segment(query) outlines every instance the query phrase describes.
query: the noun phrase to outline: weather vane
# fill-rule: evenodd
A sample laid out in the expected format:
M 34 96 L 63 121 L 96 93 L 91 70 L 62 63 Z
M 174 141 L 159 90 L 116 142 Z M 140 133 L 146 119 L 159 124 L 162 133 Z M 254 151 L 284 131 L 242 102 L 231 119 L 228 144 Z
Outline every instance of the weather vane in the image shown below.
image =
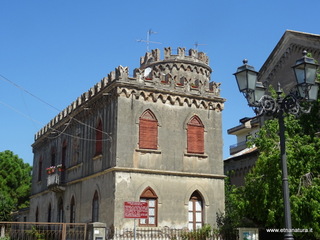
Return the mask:
M 150 38 L 151 34 L 155 34 L 158 33 L 151 30 L 153 29 L 149 29 L 147 32 L 147 36 L 146 40 L 136 40 L 139 42 L 145 42 L 147 46 L 147 52 L 151 51 L 150 50 L 149 47 L 150 43 L 160 44 L 162 43 L 158 42 L 150 41 Z
M 203 46 L 208 44 L 200 44 L 197 42 L 194 43 L 195 49 L 196 50 L 198 50 L 198 46 L 201 46 L 199 45 Z

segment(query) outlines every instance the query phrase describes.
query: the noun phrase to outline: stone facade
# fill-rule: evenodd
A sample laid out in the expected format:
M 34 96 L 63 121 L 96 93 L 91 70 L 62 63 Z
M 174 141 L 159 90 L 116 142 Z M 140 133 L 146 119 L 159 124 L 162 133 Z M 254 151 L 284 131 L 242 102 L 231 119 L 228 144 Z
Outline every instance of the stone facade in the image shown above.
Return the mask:
M 120 66 L 86 92 L 53 119 L 35 135 L 35 141 L 33 145 L 34 163 L 30 212 L 30 221 L 103 222 L 109 227 L 133 227 L 133 220 L 124 217 L 124 201 L 147 201 L 149 205 L 149 219 L 138 222 L 141 227 L 159 227 L 194 228 L 206 223 L 216 226 L 216 212 L 224 210 L 224 177 L 223 173 L 221 115 L 225 100 L 219 96 L 219 84 L 210 80 L 211 69 L 208 64 L 208 58 L 205 54 L 191 49 L 187 55 L 184 48 L 179 48 L 177 54 L 172 54 L 170 48 L 165 48 L 164 59 L 160 60 L 160 52 L 157 48 L 140 59 L 140 67 L 134 70 L 134 77 L 129 77 L 127 67 Z M 50 166 L 55 166 L 54 172 L 47 175 Z M 56 168 L 61 164 L 61 169 Z
M 280 83 L 283 90 L 287 95 L 294 87 L 296 82 L 294 75 L 293 67 L 298 59 L 302 58 L 304 49 L 314 57 L 318 62 L 320 59 L 320 35 L 294 31 L 288 29 L 283 35 L 259 71 L 259 77 L 258 81 L 262 82 L 264 86 L 268 87 L 272 85 L 274 89 L 277 89 L 277 84 Z

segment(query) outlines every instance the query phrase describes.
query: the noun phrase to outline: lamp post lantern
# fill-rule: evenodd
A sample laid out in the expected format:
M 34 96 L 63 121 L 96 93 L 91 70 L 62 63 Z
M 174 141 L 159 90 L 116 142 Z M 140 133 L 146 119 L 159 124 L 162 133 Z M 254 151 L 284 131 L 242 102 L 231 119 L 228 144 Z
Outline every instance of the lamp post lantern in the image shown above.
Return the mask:
M 247 60 L 243 61 L 244 65 L 238 68 L 236 73 L 234 74 L 239 87 L 239 91 L 243 93 L 248 102 L 249 106 L 254 108 L 256 114 L 261 115 L 265 114 L 272 115 L 278 119 L 279 126 L 280 148 L 282 179 L 282 187 L 284 207 L 284 220 L 286 231 L 284 234 L 284 240 L 293 240 L 291 218 L 290 200 L 287 165 L 287 161 L 285 139 L 285 133 L 284 114 L 289 113 L 297 115 L 300 111 L 308 114 L 311 108 L 305 110 L 304 103 L 316 100 L 317 98 L 319 86 L 316 79 L 318 65 L 313 58 L 307 57 L 307 52 L 304 50 L 302 59 L 298 59 L 293 67 L 296 79 L 296 89 L 283 98 L 282 91 L 278 83 L 277 95 L 276 99 L 266 94 L 262 83 L 257 81 L 258 74 L 253 67 L 247 64 Z

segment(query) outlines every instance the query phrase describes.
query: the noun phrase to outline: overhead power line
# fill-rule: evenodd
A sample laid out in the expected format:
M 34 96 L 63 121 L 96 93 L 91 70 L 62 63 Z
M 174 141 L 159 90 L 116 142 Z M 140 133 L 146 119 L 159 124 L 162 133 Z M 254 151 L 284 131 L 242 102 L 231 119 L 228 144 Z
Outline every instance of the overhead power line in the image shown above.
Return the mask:
M 10 80 L 6 77 L 0 74 L 0 77 L 5 81 L 36 99 L 46 105 L 59 112 L 61 112 L 62 111 L 51 104 L 37 96 L 21 86 Z M 109 133 L 106 132 L 96 128 L 77 119 L 71 116 L 67 116 L 71 119 L 69 121 L 74 120 L 80 124 L 81 124 L 89 128 L 93 129 L 102 133 L 108 136 L 109 139 L 101 140 L 103 141 L 107 141 L 112 140 L 112 138 Z M 0 101 L 0 103 L 8 108 L 30 120 L 39 124 L 44 125 L 38 121 L 34 120 L 33 118 L 28 115 L 21 112 L 10 105 Z M 69 123 L 66 128 L 62 131 L 60 131 L 51 127 L 49 127 L 51 130 L 59 132 L 58 137 L 62 134 L 80 139 L 90 141 L 96 141 L 96 139 L 81 138 L 77 136 L 71 134 L 65 133 L 65 131 L 69 125 Z

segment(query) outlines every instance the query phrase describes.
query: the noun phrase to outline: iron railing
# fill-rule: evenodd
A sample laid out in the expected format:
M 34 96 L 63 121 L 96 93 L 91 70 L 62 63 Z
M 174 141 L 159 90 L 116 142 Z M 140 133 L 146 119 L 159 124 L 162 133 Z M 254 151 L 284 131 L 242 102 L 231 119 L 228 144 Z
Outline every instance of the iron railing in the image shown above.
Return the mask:
M 29 222 L 0 222 L 0 240 L 87 240 L 87 224 L 81 223 L 51 223 Z
M 0 240 L 89 240 L 93 239 L 93 232 L 89 230 L 86 223 L 51 223 L 29 222 L 0 222 Z M 143 228 L 139 227 L 134 230 L 129 228 L 122 229 L 114 228 L 107 228 L 105 239 L 111 240 L 220 240 L 222 239 L 218 231 L 214 229 L 206 232 L 197 231 L 191 231 L 187 229 L 176 229 L 167 227 L 163 228 L 148 228 L 150 227 Z
M 218 240 L 222 239 L 220 235 L 217 230 L 211 230 L 205 233 L 200 231 L 191 231 L 187 229 L 176 229 L 167 227 L 165 228 L 146 228 L 137 228 L 135 234 L 133 229 L 107 229 L 107 239 L 114 240 L 135 240 L 133 239 L 142 240 L 191 240 L 189 239 L 196 240 Z

